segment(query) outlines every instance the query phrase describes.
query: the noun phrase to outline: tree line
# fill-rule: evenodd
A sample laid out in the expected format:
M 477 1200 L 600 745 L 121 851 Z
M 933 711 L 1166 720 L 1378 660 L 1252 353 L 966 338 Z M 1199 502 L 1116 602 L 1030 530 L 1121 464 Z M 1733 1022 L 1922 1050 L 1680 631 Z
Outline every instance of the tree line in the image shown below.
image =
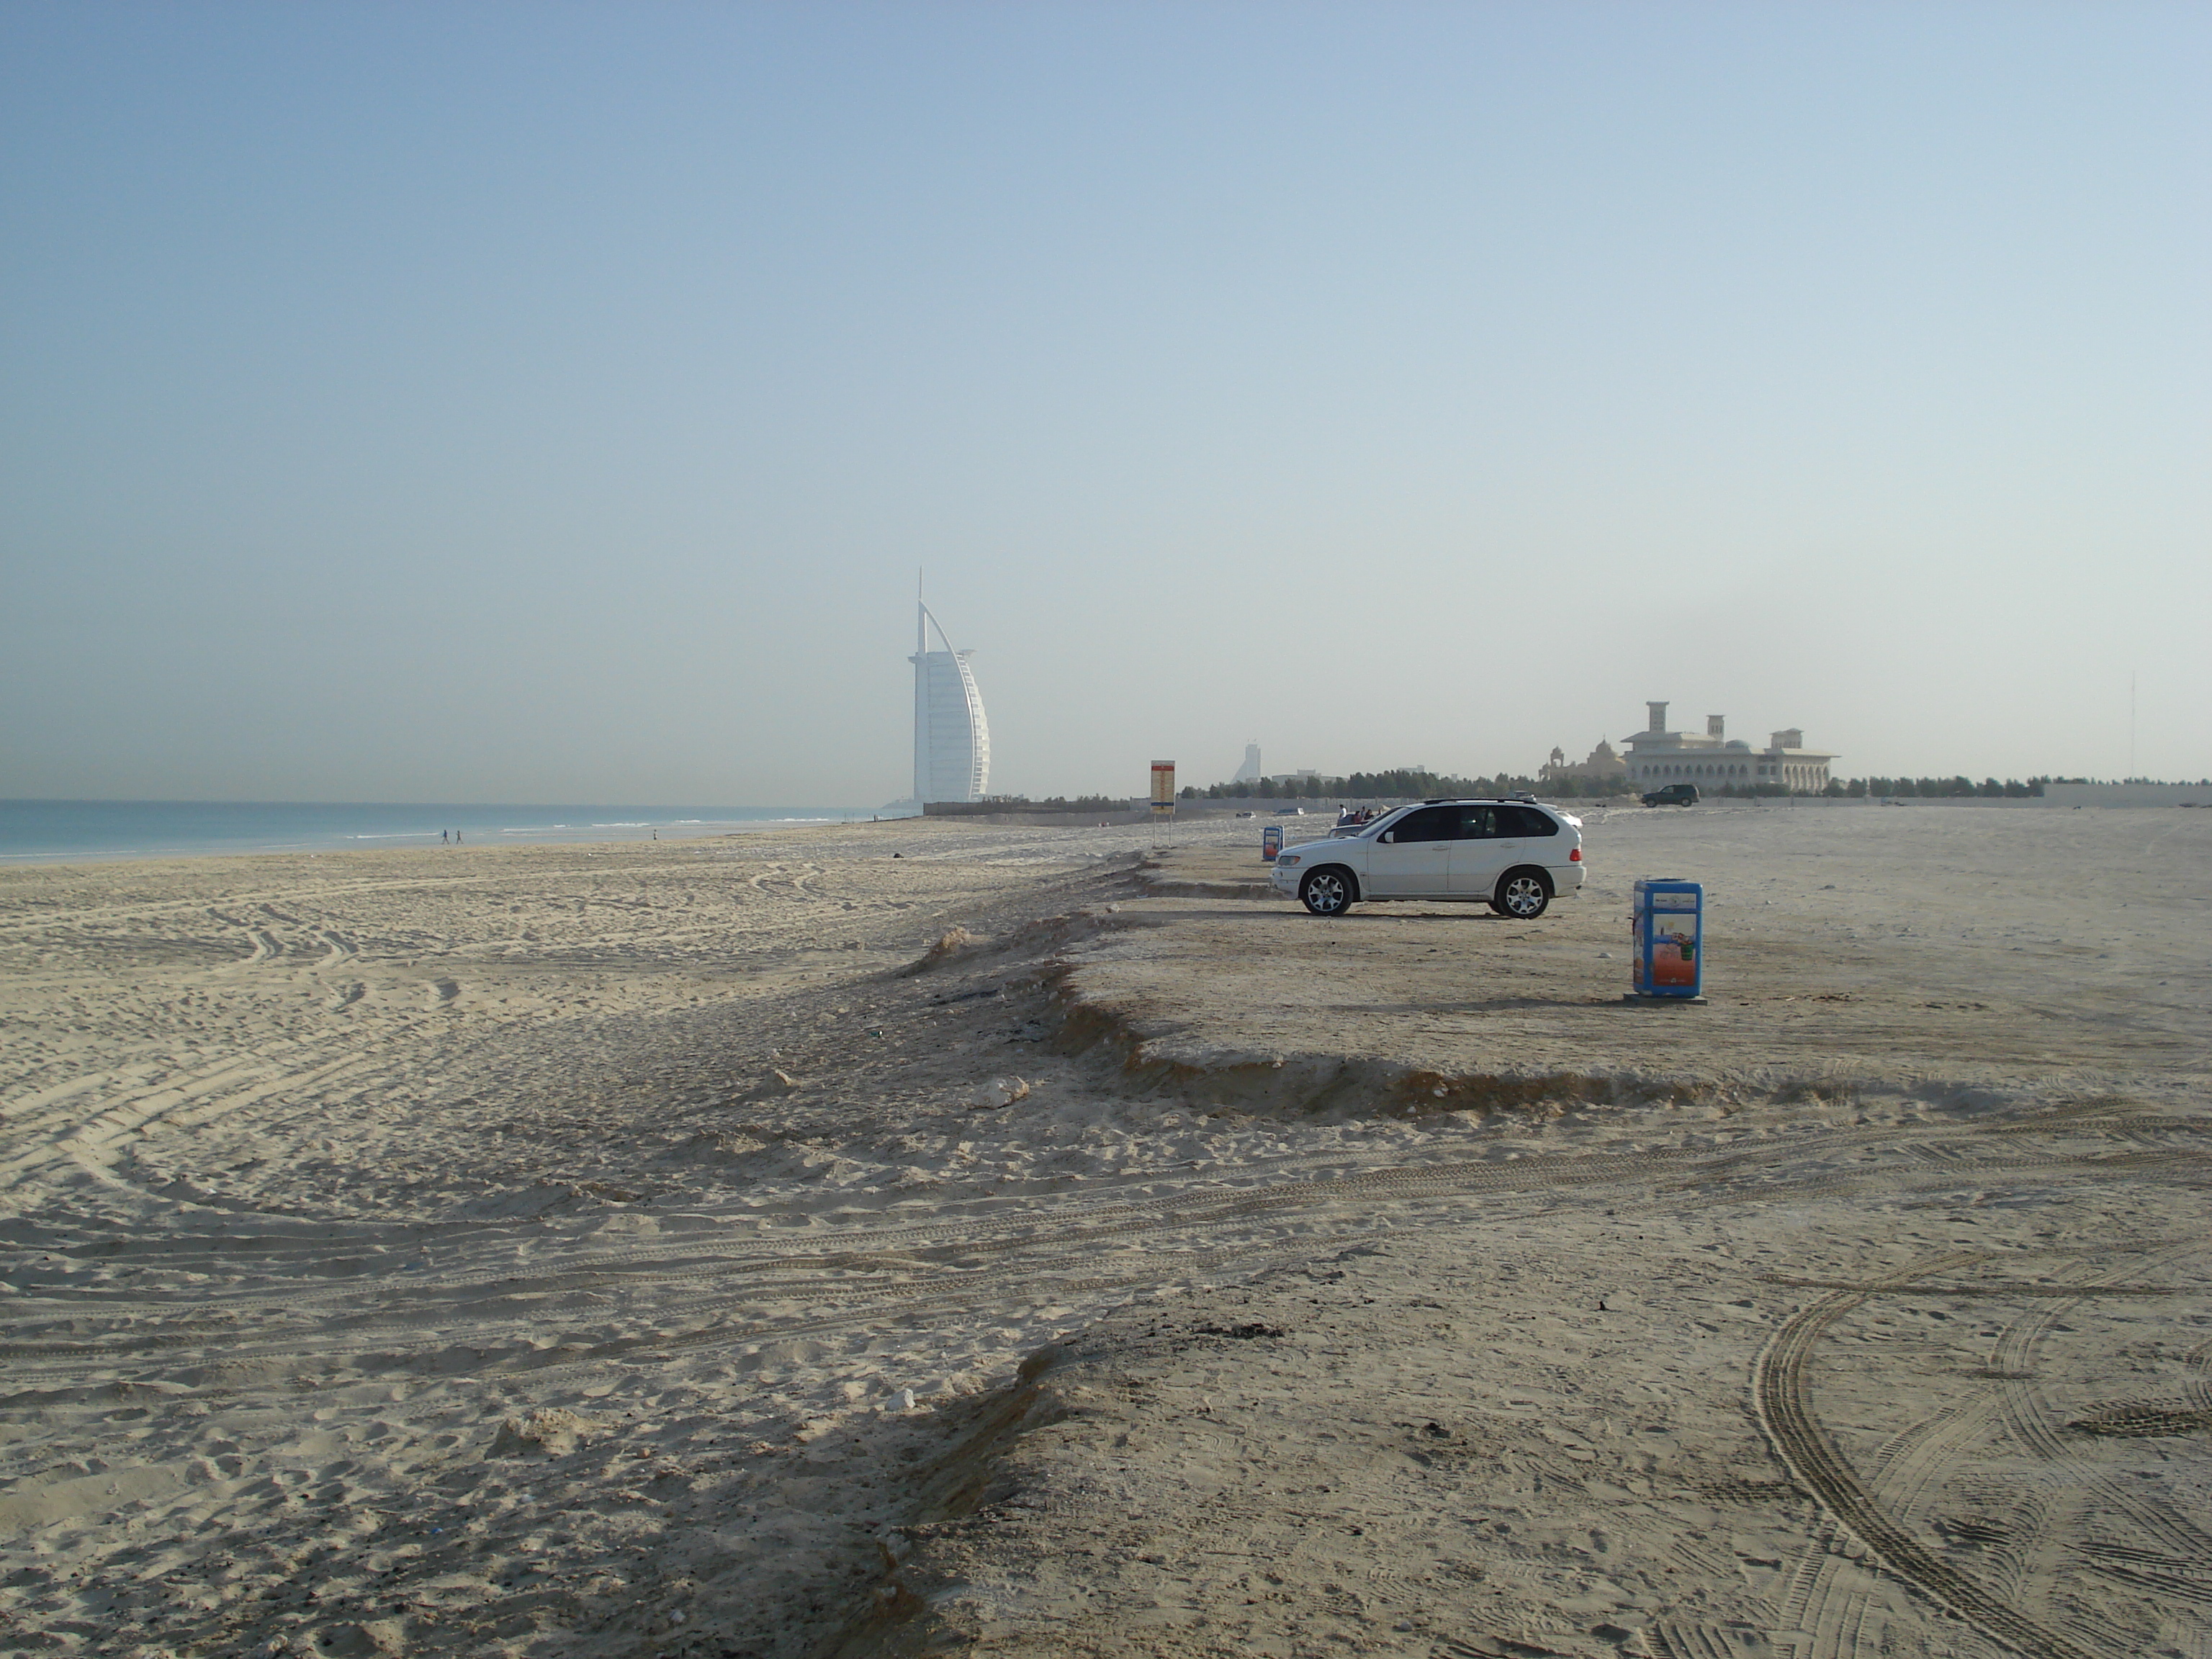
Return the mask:
M 1466 798 L 1540 793 L 1554 798 L 1600 798 L 1632 793 L 1625 782 L 1571 777 L 1540 784 L 1532 776 L 1500 774 L 1492 777 L 1470 778 L 1435 774 L 1421 769 L 1395 769 L 1331 777 L 1280 777 L 1254 781 L 1216 783 L 1203 789 L 1188 786 L 1181 791 L 1181 799 L 1357 799 Z
M 1729 798 L 1780 797 L 1799 793 L 1817 793 L 1828 798 L 1993 798 L 2021 799 L 2042 797 L 2047 783 L 2069 781 L 2042 775 L 2027 781 L 1987 778 L 1978 782 L 1961 775 L 1946 778 L 1876 777 L 1831 780 L 1820 791 L 1795 791 L 1780 783 L 1759 783 L 1700 788 L 1703 794 Z
M 1832 781 L 1825 793 L 1857 797 L 1898 798 L 1910 796 L 1929 798 L 2028 798 L 2043 796 L 2046 784 L 2058 781 L 2044 775 L 2025 781 L 1987 778 L 1978 783 L 1963 775 L 1947 778 L 1880 778 L 1854 779 L 1840 787 Z

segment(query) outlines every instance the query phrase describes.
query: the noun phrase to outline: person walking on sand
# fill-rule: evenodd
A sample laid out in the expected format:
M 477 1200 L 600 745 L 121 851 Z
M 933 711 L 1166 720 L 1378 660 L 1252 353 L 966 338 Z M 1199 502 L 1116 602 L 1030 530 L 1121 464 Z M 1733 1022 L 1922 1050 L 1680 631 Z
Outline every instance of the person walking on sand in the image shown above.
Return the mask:
M 445 830 L 441 830 L 441 844 L 448 844 L 450 837 L 450 832 Z

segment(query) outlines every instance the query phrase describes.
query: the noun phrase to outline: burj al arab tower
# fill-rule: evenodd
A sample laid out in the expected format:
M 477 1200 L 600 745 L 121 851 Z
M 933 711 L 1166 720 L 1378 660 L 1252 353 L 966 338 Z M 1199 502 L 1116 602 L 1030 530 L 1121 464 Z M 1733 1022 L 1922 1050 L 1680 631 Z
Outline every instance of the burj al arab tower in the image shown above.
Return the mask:
M 989 778 L 989 738 L 985 709 L 968 659 L 969 652 L 954 650 L 940 623 L 918 598 L 915 712 L 915 798 L 921 803 L 976 801 L 983 798 Z M 928 634 L 934 629 L 942 650 L 928 649 Z

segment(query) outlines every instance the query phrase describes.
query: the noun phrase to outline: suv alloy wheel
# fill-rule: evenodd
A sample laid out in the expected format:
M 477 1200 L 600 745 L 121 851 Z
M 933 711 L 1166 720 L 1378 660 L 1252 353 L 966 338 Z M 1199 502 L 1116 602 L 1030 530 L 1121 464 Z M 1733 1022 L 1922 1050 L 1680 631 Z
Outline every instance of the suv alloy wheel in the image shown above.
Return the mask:
M 1534 920 L 1544 914 L 1552 895 L 1549 882 L 1537 871 L 1523 868 L 1509 872 L 1500 881 L 1492 902 L 1493 909 L 1515 920 Z
M 1332 916 L 1342 914 L 1353 902 L 1354 894 L 1351 876 L 1340 866 L 1327 866 L 1310 872 L 1300 883 L 1299 896 L 1307 910 L 1316 915 Z

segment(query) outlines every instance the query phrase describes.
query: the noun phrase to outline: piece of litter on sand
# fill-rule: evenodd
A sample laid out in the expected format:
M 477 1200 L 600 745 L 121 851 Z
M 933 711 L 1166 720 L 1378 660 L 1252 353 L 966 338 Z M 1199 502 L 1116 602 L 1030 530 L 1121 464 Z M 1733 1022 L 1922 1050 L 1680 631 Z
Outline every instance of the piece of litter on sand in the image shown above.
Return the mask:
M 970 1109 L 988 1109 L 1006 1106 L 1027 1097 L 1031 1091 L 1030 1085 L 1025 1079 L 1015 1076 L 993 1079 L 990 1083 L 971 1091 L 966 1098 Z
M 915 1408 L 916 1397 L 912 1388 L 902 1388 L 893 1392 L 889 1399 L 888 1409 L 909 1412 Z

